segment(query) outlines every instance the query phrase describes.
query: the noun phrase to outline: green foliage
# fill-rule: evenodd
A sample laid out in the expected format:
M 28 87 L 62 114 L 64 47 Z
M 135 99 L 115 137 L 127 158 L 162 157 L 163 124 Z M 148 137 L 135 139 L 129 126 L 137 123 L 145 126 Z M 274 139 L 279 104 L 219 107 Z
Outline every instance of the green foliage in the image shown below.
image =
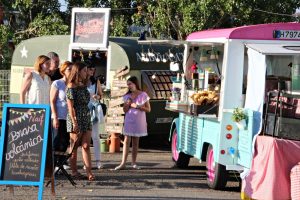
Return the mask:
M 238 122 L 244 119 L 246 120 L 247 119 L 247 115 L 245 113 L 242 108 L 235 108 L 233 112 L 232 119 L 234 122 Z
M 295 18 L 291 16 L 275 15 L 259 11 L 256 9 L 265 10 L 269 12 L 287 14 L 292 15 L 299 6 L 300 8 L 300 1 L 296 0 L 272 0 L 268 1 L 262 0 L 198 0 L 187 0 L 183 1 L 179 0 L 162 0 L 158 1 L 152 1 L 147 3 L 146 22 L 151 25 L 152 32 L 151 33 L 153 37 L 160 38 L 167 38 L 171 37 L 175 39 L 185 39 L 188 34 L 195 31 L 208 29 L 223 28 L 263 23 L 280 22 L 295 21 Z
M 59 13 L 60 6 L 59 1 L 60 0 L 14 0 L 16 1 L 11 1 L 12 3 L 10 4 L 12 9 L 19 12 L 18 17 L 21 22 L 22 20 L 22 23 L 25 29 L 35 18 L 36 17 L 41 14 L 42 15 L 46 16 L 55 13 Z
M 124 26 L 124 24 L 126 24 L 125 16 L 124 15 L 120 15 L 118 18 L 114 18 L 115 21 L 114 22 L 112 27 L 111 28 L 110 35 L 114 36 L 118 36 L 123 37 L 127 36 L 127 26 Z
M 34 19 L 34 21 L 33 22 L 29 24 L 28 28 L 26 30 L 20 31 L 15 34 L 15 41 L 18 43 L 23 40 L 25 39 L 46 35 L 64 35 L 69 33 L 69 26 L 65 25 L 63 21 L 59 15 L 55 14 L 50 15 L 46 16 L 46 17 L 40 14 Z
M 4 25 L 0 25 L 0 70 L 7 69 L 11 68 L 10 67 L 12 54 L 13 52 L 13 50 L 10 45 L 9 47 L 9 42 L 12 38 L 13 37 L 13 33 L 10 27 Z

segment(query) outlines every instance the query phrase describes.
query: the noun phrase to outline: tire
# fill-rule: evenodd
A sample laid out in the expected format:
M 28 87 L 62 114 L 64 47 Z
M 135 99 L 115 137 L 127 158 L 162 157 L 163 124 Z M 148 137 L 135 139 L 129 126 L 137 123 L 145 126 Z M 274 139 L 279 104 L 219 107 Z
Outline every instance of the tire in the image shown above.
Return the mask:
M 171 146 L 172 155 L 172 159 L 174 162 L 176 167 L 181 168 L 187 168 L 189 164 L 190 158 L 190 156 L 182 152 L 177 151 L 177 132 L 176 128 L 175 128 L 172 135 Z
M 207 182 L 209 187 L 216 190 L 221 190 L 225 188 L 227 182 L 228 176 L 228 172 L 226 169 L 226 167 L 214 161 L 214 153 L 212 145 L 209 145 L 207 152 L 206 159 L 207 177 Z

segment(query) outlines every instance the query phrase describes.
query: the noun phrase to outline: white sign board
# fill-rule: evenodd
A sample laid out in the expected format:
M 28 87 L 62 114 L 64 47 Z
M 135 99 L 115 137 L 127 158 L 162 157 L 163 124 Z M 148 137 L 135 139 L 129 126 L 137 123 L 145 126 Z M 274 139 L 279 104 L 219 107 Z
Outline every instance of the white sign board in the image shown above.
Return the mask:
M 78 48 L 82 47 L 89 48 L 94 48 L 107 49 L 108 43 L 109 17 L 110 19 L 110 8 L 73 8 L 72 11 L 71 37 L 70 45 L 74 48 Z

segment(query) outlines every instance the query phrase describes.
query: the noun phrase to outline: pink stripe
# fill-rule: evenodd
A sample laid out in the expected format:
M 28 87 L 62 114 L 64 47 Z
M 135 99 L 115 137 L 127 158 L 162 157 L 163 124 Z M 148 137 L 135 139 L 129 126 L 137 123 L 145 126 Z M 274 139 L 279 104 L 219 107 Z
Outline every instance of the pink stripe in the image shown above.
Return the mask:
M 273 31 L 276 30 L 299 30 L 300 32 L 300 23 L 274 23 L 272 24 L 264 24 L 245 26 L 233 28 L 223 29 L 216 29 L 200 31 L 192 33 L 188 35 L 187 40 L 193 40 L 211 38 L 216 38 L 237 39 L 262 40 L 277 40 L 273 38 Z

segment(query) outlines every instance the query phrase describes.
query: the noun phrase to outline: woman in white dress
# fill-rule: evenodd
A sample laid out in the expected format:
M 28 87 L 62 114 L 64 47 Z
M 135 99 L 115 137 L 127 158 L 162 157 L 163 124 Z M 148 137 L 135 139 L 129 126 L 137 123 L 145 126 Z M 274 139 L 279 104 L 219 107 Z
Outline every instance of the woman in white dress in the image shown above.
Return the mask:
M 99 170 L 100 169 L 104 167 L 101 165 L 100 142 L 99 134 L 100 130 L 100 124 L 104 122 L 104 118 L 102 109 L 101 105 L 97 103 L 101 99 L 103 95 L 102 93 L 101 84 L 99 80 L 94 78 L 95 71 L 95 67 L 91 64 L 89 65 L 88 66 L 88 74 L 89 78 L 88 85 L 88 90 L 90 94 L 90 99 L 89 106 L 91 109 L 94 105 L 95 106 L 93 111 L 95 115 L 98 119 L 93 122 L 92 123 L 92 135 L 94 154 L 94 158 L 96 162 L 96 166 Z
M 49 77 L 46 73 L 48 73 L 50 68 L 50 58 L 44 55 L 41 55 L 37 57 L 37 58 L 34 65 L 34 70 L 31 72 L 25 74 L 21 88 L 20 97 L 20 103 L 23 104 L 25 103 L 30 104 L 49 104 L 50 102 L 50 91 L 51 81 Z

